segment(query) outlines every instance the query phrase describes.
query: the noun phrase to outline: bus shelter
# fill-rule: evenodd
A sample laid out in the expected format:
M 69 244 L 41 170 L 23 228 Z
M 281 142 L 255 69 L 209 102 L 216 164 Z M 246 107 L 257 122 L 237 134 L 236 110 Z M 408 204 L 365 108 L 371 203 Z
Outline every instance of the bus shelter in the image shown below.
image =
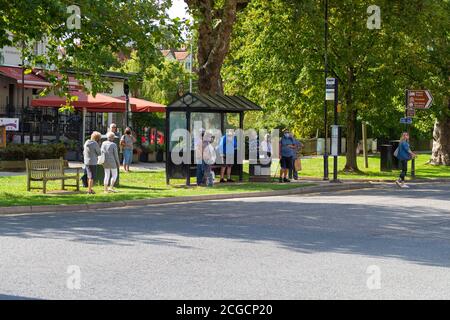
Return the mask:
M 244 114 L 247 111 L 262 111 L 262 108 L 243 96 L 215 95 L 192 93 L 187 93 L 167 106 L 166 111 L 166 123 L 165 127 L 166 133 L 166 183 L 169 184 L 171 179 L 186 179 L 186 185 L 190 185 L 191 177 L 195 177 L 196 166 L 194 154 L 194 126 L 201 122 L 201 128 L 210 132 L 220 132 L 224 135 L 227 129 L 239 129 L 243 130 Z M 184 150 L 190 150 L 191 155 L 189 163 L 175 163 L 172 158 L 172 152 L 176 146 L 184 142 Z M 238 175 L 241 182 L 243 178 L 243 164 L 238 164 L 234 162 L 232 175 Z M 178 129 L 182 129 L 189 134 L 189 139 L 181 139 L 182 141 L 172 138 Z M 178 155 L 183 158 L 183 153 Z M 222 137 L 215 137 L 216 140 Z

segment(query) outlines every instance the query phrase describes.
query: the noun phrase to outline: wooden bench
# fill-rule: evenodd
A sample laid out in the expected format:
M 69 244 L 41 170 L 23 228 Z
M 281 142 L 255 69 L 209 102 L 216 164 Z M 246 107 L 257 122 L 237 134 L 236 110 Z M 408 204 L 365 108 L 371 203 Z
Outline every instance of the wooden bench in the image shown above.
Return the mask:
M 30 191 L 32 189 L 42 189 L 44 194 L 46 193 L 47 189 L 47 181 L 56 181 L 61 180 L 61 187 L 64 191 L 66 186 L 75 187 L 77 191 L 79 191 L 80 179 L 80 168 L 76 168 L 77 172 L 70 175 L 65 173 L 65 167 L 63 158 L 58 159 L 34 160 L 26 159 L 27 183 L 27 191 Z M 42 181 L 43 185 L 43 188 L 35 187 L 31 187 L 31 181 Z M 68 185 L 64 182 L 67 180 L 76 180 L 76 185 Z

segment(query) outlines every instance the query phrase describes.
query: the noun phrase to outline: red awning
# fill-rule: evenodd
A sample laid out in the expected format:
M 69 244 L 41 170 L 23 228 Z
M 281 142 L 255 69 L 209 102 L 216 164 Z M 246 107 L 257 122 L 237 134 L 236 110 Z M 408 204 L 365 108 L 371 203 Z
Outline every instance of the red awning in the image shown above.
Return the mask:
M 21 67 L 5 66 L 0 66 L 0 75 L 16 80 L 18 87 L 32 88 L 37 89 L 44 89 L 52 85 L 45 77 L 44 72 L 40 69 L 33 69 L 31 73 L 24 75 L 25 85 L 22 84 L 22 71 L 23 71 Z M 69 90 L 81 89 L 82 87 L 74 76 L 69 76 Z M 61 76 L 55 73 L 59 79 Z
M 164 105 L 149 101 L 137 98 L 131 97 L 130 98 L 131 111 L 134 112 L 165 112 L 166 110 L 166 106 Z M 120 96 L 116 98 L 124 101 L 126 100 L 126 96 Z
M 124 101 L 108 96 L 99 93 L 95 96 L 79 91 L 74 91 L 70 94 L 78 97 L 78 101 L 73 101 L 72 104 L 75 108 L 80 109 L 86 108 L 88 112 L 126 112 L 126 105 Z M 34 107 L 53 107 L 58 108 L 65 105 L 66 103 L 65 97 L 56 96 L 52 95 L 32 100 L 31 105 Z
M 38 75 L 39 71 L 34 70 L 30 73 L 24 75 L 24 85 L 22 82 L 22 73 L 23 71 L 21 67 L 16 67 L 0 66 L 0 75 L 13 79 L 17 81 L 18 86 L 28 88 L 44 89 L 52 85 L 42 76 Z

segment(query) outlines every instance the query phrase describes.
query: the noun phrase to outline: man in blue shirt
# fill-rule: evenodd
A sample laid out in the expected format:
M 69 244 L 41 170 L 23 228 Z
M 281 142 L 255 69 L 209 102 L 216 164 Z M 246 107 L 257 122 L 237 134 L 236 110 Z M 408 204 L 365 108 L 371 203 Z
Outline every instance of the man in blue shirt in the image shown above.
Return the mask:
M 227 174 L 227 182 L 235 182 L 231 178 L 232 167 L 234 162 L 234 156 L 237 149 L 237 138 L 234 133 L 234 130 L 230 129 L 226 133 L 221 139 L 218 148 L 219 153 L 222 158 L 222 166 L 220 172 L 220 182 L 223 183 L 225 182 L 224 175 L 225 177 L 225 170 Z M 230 159 L 231 163 L 227 162 L 227 158 Z
M 285 129 L 282 137 L 280 141 L 280 147 L 281 153 L 280 164 L 281 168 L 280 173 L 279 182 L 291 182 L 287 177 L 288 175 L 288 171 L 292 168 L 295 151 L 296 148 L 295 141 L 291 135 L 289 130 Z

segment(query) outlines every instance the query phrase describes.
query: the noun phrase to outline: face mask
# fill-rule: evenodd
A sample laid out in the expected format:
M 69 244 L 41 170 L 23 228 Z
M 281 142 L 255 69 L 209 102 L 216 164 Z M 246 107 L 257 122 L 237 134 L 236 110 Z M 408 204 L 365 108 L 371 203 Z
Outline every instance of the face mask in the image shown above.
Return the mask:
M 290 136 L 290 134 L 289 133 L 285 133 L 284 136 L 285 138 L 289 138 Z

